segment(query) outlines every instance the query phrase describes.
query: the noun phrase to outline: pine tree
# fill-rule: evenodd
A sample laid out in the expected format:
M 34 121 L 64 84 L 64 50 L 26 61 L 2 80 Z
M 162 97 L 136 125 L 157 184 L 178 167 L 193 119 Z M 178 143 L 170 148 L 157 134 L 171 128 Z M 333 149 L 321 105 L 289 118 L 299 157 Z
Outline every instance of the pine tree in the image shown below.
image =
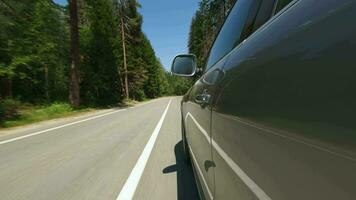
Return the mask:
M 69 6 L 62 7 L 51 0 L 24 0 L 18 1 L 0 0 L 0 100 L 9 97 L 17 98 L 22 101 L 36 104 L 49 103 L 57 101 L 69 101 L 73 106 L 86 105 L 103 105 L 116 104 L 126 97 L 138 100 L 146 98 L 154 98 L 164 95 L 177 93 L 181 94 L 186 89 L 189 82 L 182 79 L 176 79 L 172 82 L 167 75 L 155 53 L 150 42 L 142 31 L 142 15 L 137 11 L 140 6 L 136 0 L 69 0 Z M 125 77 L 127 77 L 127 90 L 125 86 Z M 120 11 L 120 5 L 124 5 Z
M 202 0 L 200 3 L 199 8 L 192 20 L 191 24 L 188 44 L 189 52 L 195 54 L 197 57 L 198 63 L 198 67 L 202 69 L 205 67 L 209 51 L 212 45 L 214 40 L 225 20 L 229 11 L 230 11 L 236 0 Z
M 128 100 L 130 96 L 129 92 L 128 81 L 127 61 L 126 46 L 126 31 L 128 27 L 127 26 L 127 18 L 128 16 L 126 14 L 126 1 L 124 0 L 118 0 L 117 5 L 118 16 L 120 20 L 120 29 L 121 35 L 122 49 L 123 57 L 124 77 L 124 86 L 125 96 Z
M 70 102 L 74 107 L 78 107 L 80 103 L 80 98 L 79 77 L 79 65 L 80 61 L 79 54 L 79 38 L 78 17 L 78 9 L 77 0 L 69 0 L 70 14 L 70 19 L 71 41 L 71 56 L 70 77 L 70 83 L 69 98 Z

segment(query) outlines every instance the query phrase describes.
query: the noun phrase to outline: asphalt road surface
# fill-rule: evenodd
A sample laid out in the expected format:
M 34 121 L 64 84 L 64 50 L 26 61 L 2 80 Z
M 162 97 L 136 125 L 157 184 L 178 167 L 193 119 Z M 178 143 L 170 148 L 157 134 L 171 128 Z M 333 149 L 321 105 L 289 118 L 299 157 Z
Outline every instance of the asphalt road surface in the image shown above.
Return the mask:
M 184 163 L 180 131 L 180 98 L 164 98 L 156 100 L 131 108 L 110 111 L 69 121 L 39 126 L 12 134 L 0 135 L 0 200 L 55 200 L 66 199 L 84 200 L 91 199 L 96 200 L 135 199 L 198 199 L 195 182 L 191 168 Z

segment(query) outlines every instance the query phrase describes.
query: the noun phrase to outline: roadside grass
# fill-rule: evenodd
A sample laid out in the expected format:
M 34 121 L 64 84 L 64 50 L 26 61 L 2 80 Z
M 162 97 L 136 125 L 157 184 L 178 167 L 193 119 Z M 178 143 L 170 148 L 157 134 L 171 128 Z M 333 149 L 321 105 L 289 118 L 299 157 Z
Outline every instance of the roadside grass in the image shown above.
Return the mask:
M 153 99 L 145 98 L 139 101 L 131 99 L 125 99 L 127 98 L 123 99 L 121 103 L 118 104 L 119 107 L 130 107 L 136 105 L 136 104 L 146 102 L 151 100 Z
M 145 98 L 140 101 L 129 99 L 125 99 L 121 102 L 115 105 L 100 107 L 92 106 L 94 107 L 82 107 L 75 110 L 70 104 L 61 102 L 56 102 L 51 104 L 35 105 L 21 102 L 15 99 L 6 99 L 0 100 L 0 129 L 4 128 L 8 128 L 25 125 L 42 121 L 65 117 L 74 116 L 83 113 L 100 109 L 104 109 L 116 107 L 130 107 L 140 103 L 152 100 L 148 98 Z
M 89 111 L 94 110 L 93 108 L 84 108 L 74 109 L 67 103 L 55 103 L 48 105 L 42 105 L 40 106 L 28 104 L 23 104 L 17 101 L 12 100 L 4 103 L 2 111 L 3 118 L 0 122 L 0 128 L 7 128 L 29 124 L 46 120 L 70 116 L 81 113 Z

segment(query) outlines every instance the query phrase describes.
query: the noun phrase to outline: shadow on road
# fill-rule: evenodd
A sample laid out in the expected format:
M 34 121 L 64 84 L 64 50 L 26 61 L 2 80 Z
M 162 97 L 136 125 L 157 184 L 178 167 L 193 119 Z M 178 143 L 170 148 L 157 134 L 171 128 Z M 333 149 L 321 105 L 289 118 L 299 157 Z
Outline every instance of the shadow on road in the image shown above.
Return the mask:
M 180 200 L 197 200 L 200 198 L 199 197 L 194 177 L 192 169 L 185 161 L 184 158 L 182 140 L 175 145 L 174 149 L 176 160 L 176 164 L 174 165 L 168 166 L 161 171 L 165 174 L 177 172 L 177 199 Z

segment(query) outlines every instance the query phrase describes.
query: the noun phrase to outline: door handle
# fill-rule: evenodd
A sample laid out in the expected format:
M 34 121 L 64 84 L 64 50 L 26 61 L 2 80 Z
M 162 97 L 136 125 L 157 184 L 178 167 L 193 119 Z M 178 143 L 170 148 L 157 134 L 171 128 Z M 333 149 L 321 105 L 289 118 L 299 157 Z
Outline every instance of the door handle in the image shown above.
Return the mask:
M 197 102 L 195 103 L 202 104 L 209 104 L 211 99 L 211 95 L 204 92 L 205 93 L 196 95 L 195 101 Z

